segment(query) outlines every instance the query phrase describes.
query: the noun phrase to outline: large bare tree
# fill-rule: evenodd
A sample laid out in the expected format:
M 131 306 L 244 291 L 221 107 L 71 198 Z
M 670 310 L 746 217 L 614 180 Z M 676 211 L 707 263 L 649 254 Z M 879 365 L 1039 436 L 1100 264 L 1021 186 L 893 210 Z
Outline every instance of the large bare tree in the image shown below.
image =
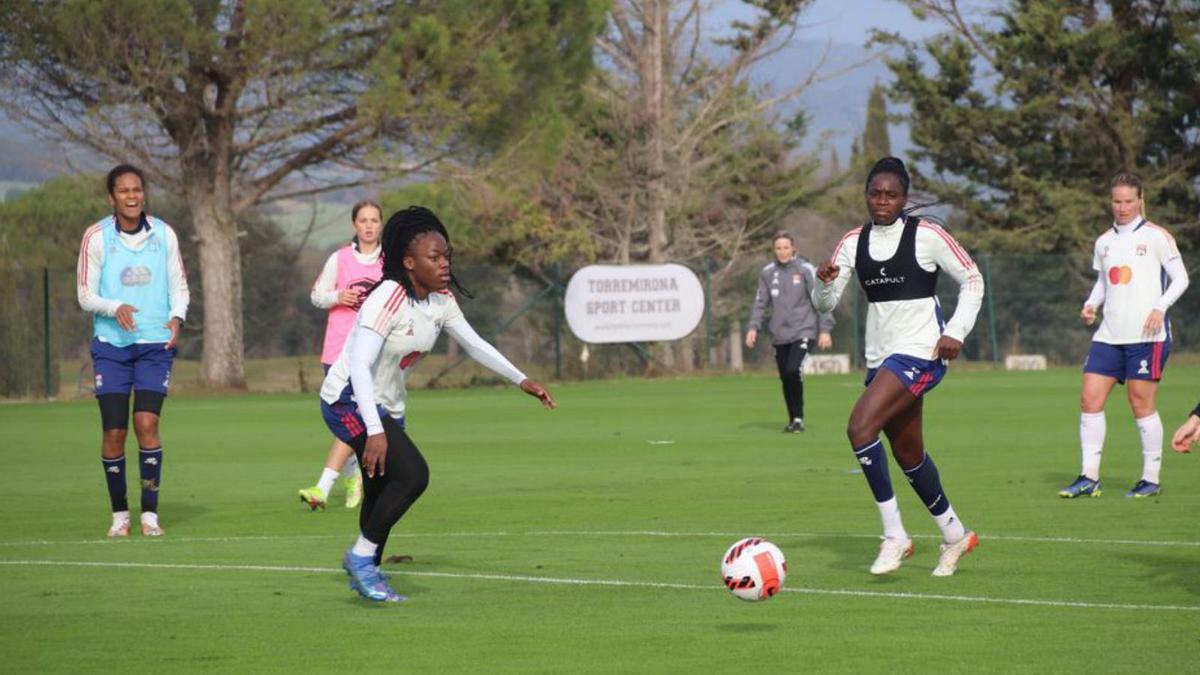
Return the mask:
M 565 0 L 505 0 L 483 3 L 449 0 L 434 3 L 381 0 L 45 0 L 3 3 L 0 13 L 0 83 L 5 111 L 47 135 L 118 161 L 130 161 L 144 167 L 154 185 L 185 198 L 193 216 L 199 248 L 205 310 L 202 376 L 213 387 L 244 387 L 243 319 L 238 217 L 262 202 L 356 186 L 378 178 L 423 170 L 451 157 L 467 163 L 494 150 L 573 100 L 566 90 L 587 73 L 594 33 L 602 23 L 602 3 Z

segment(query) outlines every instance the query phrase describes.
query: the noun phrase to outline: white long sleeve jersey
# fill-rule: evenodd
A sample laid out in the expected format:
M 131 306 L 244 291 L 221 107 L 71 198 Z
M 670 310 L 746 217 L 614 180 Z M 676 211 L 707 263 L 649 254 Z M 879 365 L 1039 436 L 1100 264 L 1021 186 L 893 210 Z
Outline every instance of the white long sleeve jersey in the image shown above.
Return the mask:
M 320 396 L 328 405 L 349 399 L 356 402 L 368 434 L 382 433 L 383 429 L 376 403 L 395 419 L 404 418 L 407 397 L 406 377 L 419 360 L 433 348 L 443 328 L 478 362 L 518 385 L 527 377 L 473 330 L 462 313 L 453 295 L 448 291 L 432 292 L 424 301 L 411 300 L 397 281 L 385 280 L 368 296 L 357 316 L 354 327 L 335 363 L 331 367 L 322 385 Z
M 963 342 L 973 327 L 984 296 L 984 281 L 976 265 L 967 253 L 947 231 L 933 221 L 921 220 L 916 234 L 915 253 L 918 265 L 929 272 L 939 269 L 948 274 L 959 284 L 958 302 L 953 317 L 943 325 L 941 306 L 936 297 L 869 303 L 865 334 L 865 359 L 869 368 L 877 368 L 889 355 L 900 354 L 928 360 L 934 358 L 937 341 L 942 334 Z M 855 264 L 861 226 L 846 233 L 835 249 L 831 260 L 839 267 L 839 275 L 829 285 L 817 279 L 812 302 L 819 312 L 830 312 L 836 306 L 847 284 L 855 276 Z M 886 226 L 873 225 L 871 232 L 868 254 L 873 261 L 887 261 L 896 254 L 904 227 L 904 219 Z

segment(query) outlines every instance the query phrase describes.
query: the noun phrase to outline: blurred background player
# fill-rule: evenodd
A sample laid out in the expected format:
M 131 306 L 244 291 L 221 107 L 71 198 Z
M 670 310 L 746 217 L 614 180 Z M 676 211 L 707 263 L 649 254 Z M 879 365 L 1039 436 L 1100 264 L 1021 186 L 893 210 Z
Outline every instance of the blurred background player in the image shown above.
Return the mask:
M 130 396 L 133 392 L 133 420 L 139 448 L 138 463 L 141 482 L 141 533 L 146 536 L 161 536 L 163 532 L 158 519 L 158 499 L 163 458 L 159 419 L 167 391 L 181 325 L 186 317 L 189 293 L 177 236 L 167 223 L 146 214 L 146 191 L 142 172 L 134 166 L 121 164 L 107 174 L 106 187 L 113 214 L 90 226 L 83 235 L 77 268 L 77 294 L 80 307 L 94 315 L 91 354 L 94 366 L 95 390 L 103 424 L 102 461 L 113 515 L 108 537 L 128 537 L 130 521 L 126 489 L 125 444 L 129 420 Z
M 974 549 L 979 539 L 960 522 L 942 487 L 938 470 L 924 448 L 922 423 L 923 397 L 944 378 L 948 361 L 956 358 L 982 304 L 984 289 L 983 277 L 964 249 L 938 223 L 903 214 L 911 180 L 901 160 L 889 156 L 878 161 L 867 176 L 866 203 L 871 222 L 844 235 L 830 261 L 820 265 L 814 303 L 818 311 L 832 312 L 852 274 L 856 274 L 869 302 L 866 326 L 865 355 L 868 367 L 865 390 L 851 412 L 846 433 L 880 510 L 884 538 L 870 572 L 877 575 L 894 572 L 913 551 L 913 543 L 904 528 L 889 476 L 887 458 L 878 433 L 886 433 L 893 455 L 940 529 L 944 538 L 934 576 L 953 576 L 962 556 Z M 946 271 L 960 286 L 955 315 L 946 324 L 935 292 L 938 270 Z
M 788 417 L 784 432 L 795 433 L 804 431 L 804 399 L 802 366 L 815 338 L 817 348 L 826 349 L 832 346 L 831 332 L 835 321 L 830 313 L 818 314 L 813 305 L 811 297 L 814 286 L 815 266 L 796 254 L 794 240 L 788 232 L 778 232 L 773 238 L 774 260 L 762 269 L 745 340 L 747 347 L 754 348 L 767 306 L 771 307 L 771 318 L 769 324 Z
M 383 279 L 365 299 L 345 346 L 326 377 L 320 394 L 323 417 L 333 434 L 356 450 L 364 476 L 364 497 L 360 513 L 360 536 L 343 558 L 343 567 L 351 577 L 351 586 L 364 597 L 374 601 L 397 602 L 405 599 L 392 589 L 378 569 L 390 531 L 425 490 L 430 475 L 424 457 L 406 433 L 406 375 L 434 345 L 443 327 L 473 359 L 518 385 L 521 390 L 539 399 L 547 409 L 555 406 L 552 396 L 541 384 L 527 377 L 473 331 L 448 288 L 452 282 L 462 292 L 452 273 L 449 235 L 439 219 L 428 209 L 413 206 L 391 215 L 382 235 Z
M 382 272 L 379 243 L 382 226 L 381 208 L 376 202 L 361 201 L 353 206 L 351 220 L 355 233 L 352 243 L 331 254 L 312 288 L 310 297 L 314 306 L 328 310 L 321 360 L 325 374 L 336 360 L 354 323 L 354 319 L 368 290 L 380 280 Z M 299 499 L 312 510 L 324 509 L 340 470 L 344 478 L 347 508 L 356 508 L 362 500 L 362 480 L 353 449 L 335 436 L 317 485 L 299 490 Z
M 1118 173 L 1110 183 L 1113 224 L 1095 241 L 1093 267 L 1098 273 L 1097 280 L 1081 311 L 1081 319 L 1089 326 L 1095 322 L 1098 308 L 1104 305 L 1103 318 L 1094 336 L 1083 368 L 1080 427 L 1082 465 L 1079 477 L 1059 492 L 1060 497 L 1100 496 L 1100 457 L 1106 433 L 1105 403 L 1116 383 L 1126 384 L 1128 402 L 1134 415 L 1142 445 L 1143 473 L 1125 497 L 1142 498 L 1159 494 L 1164 429 L 1156 408 L 1156 391 L 1171 350 L 1171 334 L 1167 311 L 1186 289 L 1190 281 L 1174 239 L 1167 230 L 1144 219 L 1141 181 L 1131 173 Z

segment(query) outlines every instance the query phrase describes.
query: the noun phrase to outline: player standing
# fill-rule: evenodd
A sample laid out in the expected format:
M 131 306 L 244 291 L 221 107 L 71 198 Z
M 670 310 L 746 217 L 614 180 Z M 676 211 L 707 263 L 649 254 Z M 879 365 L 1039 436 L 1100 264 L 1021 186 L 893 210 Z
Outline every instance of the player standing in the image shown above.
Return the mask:
M 189 293 L 177 237 L 170 225 L 145 213 L 146 193 L 142 171 L 124 163 L 111 169 L 105 182 L 113 214 L 90 226 L 83 235 L 77 268 L 77 297 L 81 308 L 93 314 L 93 338 L 91 346 L 95 380 L 95 393 L 100 409 L 103 433 L 102 463 L 109 493 L 112 516 L 108 537 L 128 537 L 130 521 L 126 489 L 125 447 L 132 391 L 134 428 L 139 447 L 138 462 L 141 484 L 141 531 L 144 536 L 161 536 L 163 532 L 158 520 L 158 499 L 163 458 L 158 422 L 167 391 L 181 325 L 186 317 Z
M 355 233 L 352 243 L 334 252 L 327 260 L 311 291 L 310 298 L 315 307 L 329 310 L 321 357 L 321 362 L 326 374 L 339 355 L 354 323 L 354 319 L 368 290 L 378 282 L 382 273 L 379 242 L 382 229 L 381 207 L 373 201 L 361 201 L 353 206 L 351 220 Z M 345 477 L 346 508 L 356 508 L 362 501 L 362 480 L 352 448 L 335 437 L 317 484 L 299 491 L 300 500 L 312 510 L 324 509 L 340 470 Z
M 453 282 L 461 291 L 452 273 L 449 234 L 431 210 L 413 206 L 391 215 L 382 236 L 383 279 L 366 298 L 343 350 L 325 378 L 320 396 L 323 416 L 330 430 L 357 452 L 364 477 L 364 498 L 360 513 L 360 535 L 342 559 L 353 589 L 370 600 L 392 602 L 405 600 L 388 585 L 378 568 L 391 529 L 426 489 L 430 473 L 423 456 L 406 433 L 406 376 L 420 359 L 432 349 L 443 327 L 472 358 L 518 385 L 525 392 L 539 399 L 547 409 L 555 406 L 552 396 L 541 384 L 528 378 L 471 329 L 448 286 Z
M 789 421 L 783 430 L 786 434 L 804 432 L 804 391 L 802 366 L 814 340 L 818 348 L 827 349 L 832 346 L 831 331 L 835 323 L 831 314 L 818 314 L 812 303 L 811 294 L 814 284 L 815 269 L 813 265 L 796 254 L 794 239 L 789 233 L 780 231 L 773 238 L 774 261 L 762 269 L 745 340 L 747 347 L 754 348 L 767 306 L 771 307 L 770 329 L 776 354 L 776 363 L 781 382 Z
M 818 266 L 814 304 L 819 312 L 832 312 L 852 274 L 856 275 L 868 299 L 865 352 L 868 368 L 864 391 L 851 413 L 846 433 L 878 506 L 883 524 L 883 540 L 870 572 L 879 576 L 899 569 L 903 560 L 913 554 L 913 543 L 904 528 L 890 479 L 886 454 L 878 434 L 886 433 L 894 457 L 941 530 L 944 539 L 934 577 L 954 575 L 961 557 L 978 545 L 977 534 L 964 528 L 946 496 L 936 467 L 924 448 L 922 423 L 923 397 L 941 381 L 947 370 L 947 361 L 956 358 L 981 306 L 984 290 L 982 275 L 964 249 L 938 223 L 903 214 L 911 180 L 901 160 L 889 157 L 879 160 L 869 172 L 866 187 L 866 203 L 872 221 L 844 235 L 830 261 Z M 945 323 L 935 290 L 938 271 L 946 271 L 960 286 L 955 315 Z
M 1156 391 L 1171 350 L 1171 332 L 1166 310 L 1182 295 L 1190 281 L 1173 237 L 1167 230 L 1143 218 L 1142 186 L 1135 174 L 1118 173 L 1110 183 L 1113 224 L 1098 238 L 1094 246 L 1093 265 L 1099 276 L 1081 311 L 1081 318 L 1089 326 L 1095 322 L 1097 311 L 1103 304 L 1103 319 L 1095 333 L 1083 368 L 1080 425 L 1082 468 L 1077 479 L 1059 492 L 1060 497 L 1100 496 L 1100 459 L 1106 432 L 1105 403 L 1116 383 L 1127 384 L 1127 397 L 1142 441 L 1143 473 L 1125 497 L 1142 498 L 1159 494 L 1164 430 L 1156 406 Z

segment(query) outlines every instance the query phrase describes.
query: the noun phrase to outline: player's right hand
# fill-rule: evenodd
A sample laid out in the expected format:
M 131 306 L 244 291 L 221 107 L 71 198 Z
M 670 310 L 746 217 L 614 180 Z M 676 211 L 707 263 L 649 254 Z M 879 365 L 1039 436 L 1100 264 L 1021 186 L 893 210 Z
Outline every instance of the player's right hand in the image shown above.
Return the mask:
M 747 332 L 745 339 L 745 343 L 748 348 L 754 348 L 756 343 L 757 331 L 752 329 Z
M 840 272 L 840 268 L 831 261 L 823 263 L 817 268 L 816 276 L 824 283 L 828 284 L 833 282 L 838 276 Z
M 128 304 L 123 304 L 116 310 L 115 317 L 119 326 L 126 331 L 132 331 L 136 329 L 136 324 L 133 317 L 133 313 L 138 312 L 138 309 Z
M 1086 304 L 1081 310 L 1080 317 L 1087 326 L 1093 325 L 1096 319 L 1097 312 L 1095 307 Z
M 355 288 L 348 288 L 339 292 L 338 296 L 337 303 L 349 307 L 354 307 L 358 305 L 360 301 L 359 289 Z
M 368 436 L 362 458 L 363 467 L 368 477 L 374 478 L 377 474 L 382 477 L 385 473 L 385 464 L 387 449 L 387 441 L 384 432 Z

